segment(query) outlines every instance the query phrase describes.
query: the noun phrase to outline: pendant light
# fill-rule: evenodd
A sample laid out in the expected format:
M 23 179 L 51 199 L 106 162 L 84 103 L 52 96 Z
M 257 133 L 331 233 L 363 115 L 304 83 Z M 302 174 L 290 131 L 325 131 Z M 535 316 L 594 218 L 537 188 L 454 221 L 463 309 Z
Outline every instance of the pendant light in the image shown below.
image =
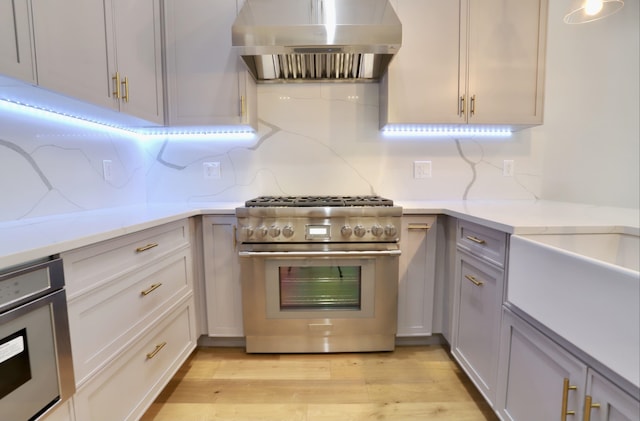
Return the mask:
M 624 0 L 572 0 L 570 9 L 564 18 L 564 22 L 568 24 L 577 24 L 591 22 L 606 17 L 615 13 L 621 9 L 624 4 Z

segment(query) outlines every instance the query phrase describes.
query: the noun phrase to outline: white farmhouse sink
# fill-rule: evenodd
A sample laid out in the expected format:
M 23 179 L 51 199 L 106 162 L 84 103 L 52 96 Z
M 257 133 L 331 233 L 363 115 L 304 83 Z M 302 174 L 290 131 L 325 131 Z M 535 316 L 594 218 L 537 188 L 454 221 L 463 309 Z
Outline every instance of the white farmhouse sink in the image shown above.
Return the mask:
M 510 242 L 507 300 L 636 386 L 640 386 L 640 236 L 625 234 L 538 234 L 534 235 L 512 235 Z

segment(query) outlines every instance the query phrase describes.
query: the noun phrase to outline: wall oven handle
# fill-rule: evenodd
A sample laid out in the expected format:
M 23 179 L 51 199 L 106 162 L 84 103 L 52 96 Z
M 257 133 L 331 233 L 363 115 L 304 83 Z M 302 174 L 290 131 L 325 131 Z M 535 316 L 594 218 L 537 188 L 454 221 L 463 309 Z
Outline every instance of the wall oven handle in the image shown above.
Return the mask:
M 373 250 L 371 251 L 293 251 L 289 252 L 283 251 L 259 251 L 261 252 L 243 251 L 239 251 L 239 257 L 324 257 L 322 256 L 331 257 L 336 257 L 345 256 L 349 257 L 372 256 L 398 256 L 401 254 L 401 250 L 385 250 L 377 251 Z

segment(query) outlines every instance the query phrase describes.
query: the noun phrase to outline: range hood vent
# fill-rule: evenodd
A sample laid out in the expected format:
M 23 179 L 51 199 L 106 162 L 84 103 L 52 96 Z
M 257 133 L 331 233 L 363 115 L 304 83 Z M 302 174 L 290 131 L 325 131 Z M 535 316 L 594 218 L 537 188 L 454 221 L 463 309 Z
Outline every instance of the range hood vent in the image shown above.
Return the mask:
M 246 0 L 232 27 L 232 45 L 258 83 L 306 82 L 321 81 L 375 82 L 383 75 L 394 54 L 399 50 L 402 38 L 402 29 L 400 21 L 388 0 Z

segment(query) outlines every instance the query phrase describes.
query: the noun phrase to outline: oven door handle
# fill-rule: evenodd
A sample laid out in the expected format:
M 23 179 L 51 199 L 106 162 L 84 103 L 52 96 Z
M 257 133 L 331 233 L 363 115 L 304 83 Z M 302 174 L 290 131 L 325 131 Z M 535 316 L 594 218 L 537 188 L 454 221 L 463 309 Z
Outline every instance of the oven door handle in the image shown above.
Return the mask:
M 375 256 L 398 256 L 401 254 L 401 250 L 397 249 L 398 250 L 364 251 L 293 251 L 289 252 L 283 251 L 265 252 L 239 251 L 239 257 L 343 257 L 341 256 L 350 257 Z

